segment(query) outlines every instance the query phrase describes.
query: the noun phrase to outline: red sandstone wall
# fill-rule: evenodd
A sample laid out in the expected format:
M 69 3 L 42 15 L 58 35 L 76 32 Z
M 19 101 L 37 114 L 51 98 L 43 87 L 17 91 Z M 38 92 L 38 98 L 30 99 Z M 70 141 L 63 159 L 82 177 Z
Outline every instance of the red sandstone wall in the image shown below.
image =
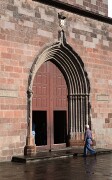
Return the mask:
M 57 15 L 60 10 L 34 2 L 30 2 L 30 4 L 25 3 L 24 0 L 18 1 L 9 0 L 11 1 L 4 0 L 1 4 L 1 8 L 0 49 L 0 161 L 10 160 L 13 155 L 23 154 L 23 150 L 26 143 L 27 125 L 27 97 L 26 95 L 29 71 L 36 56 L 42 52 L 45 47 L 57 41 L 58 41 L 58 32 L 59 28 Z M 112 148 L 112 26 L 108 24 L 73 14 L 64 12 L 67 18 L 66 26 L 65 29 L 67 41 L 79 55 L 83 61 L 90 80 L 91 88 L 91 94 L 90 99 L 92 107 L 92 125 L 97 144 L 101 147 L 108 147 Z M 109 99 L 110 100 L 105 100 L 105 96 Z
M 61 2 L 67 3 L 73 5 L 74 5 L 83 9 L 85 9 L 102 15 L 108 16 L 108 0 L 58 0 Z

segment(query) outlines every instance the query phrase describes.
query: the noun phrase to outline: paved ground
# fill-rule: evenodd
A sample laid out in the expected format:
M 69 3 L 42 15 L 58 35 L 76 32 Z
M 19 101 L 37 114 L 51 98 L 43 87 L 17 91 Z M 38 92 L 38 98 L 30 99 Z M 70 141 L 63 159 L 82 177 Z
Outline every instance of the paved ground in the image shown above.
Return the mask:
M 50 160 L 44 160 L 39 162 L 25 163 L 18 163 L 12 162 L 4 163 L 0 163 L 0 180 L 112 180 L 112 152 L 111 154 L 99 155 L 97 155 L 95 159 L 95 157 L 89 157 L 85 158 L 81 157 L 74 157 L 76 158 L 70 157 L 65 158 Z

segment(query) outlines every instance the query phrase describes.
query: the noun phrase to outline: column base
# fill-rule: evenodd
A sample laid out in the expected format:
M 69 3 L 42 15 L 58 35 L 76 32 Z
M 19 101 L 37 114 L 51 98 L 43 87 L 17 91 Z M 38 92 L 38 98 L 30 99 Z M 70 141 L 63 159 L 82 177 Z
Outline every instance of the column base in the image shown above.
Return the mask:
M 72 146 L 76 146 L 79 147 L 84 146 L 84 141 L 83 140 L 79 140 L 71 139 L 70 138 L 69 143 L 72 148 Z
M 84 146 L 84 133 L 78 132 L 74 132 L 70 134 L 72 135 L 70 136 L 69 137 L 69 146 L 72 146 L 70 147 L 75 146 L 79 147 Z M 94 139 L 93 142 L 92 146 L 96 146 L 96 142 Z
M 29 156 L 36 154 L 36 146 L 32 146 L 28 145 L 30 146 L 26 145 L 24 148 L 24 155 L 31 155 Z
M 69 145 L 71 146 L 75 146 L 79 147 L 80 146 L 84 146 L 84 133 L 78 132 L 72 132 L 69 139 Z
M 26 141 L 26 146 L 24 148 L 24 155 L 34 155 L 36 152 L 36 146 L 34 141 L 34 137 L 31 135 L 32 136 L 27 136 Z
M 72 147 L 76 147 L 74 146 L 79 147 L 85 146 L 84 145 L 84 140 L 82 140 L 70 139 L 69 142 L 69 146 Z M 96 146 L 96 142 L 97 141 L 93 140 L 93 144 L 90 146 Z

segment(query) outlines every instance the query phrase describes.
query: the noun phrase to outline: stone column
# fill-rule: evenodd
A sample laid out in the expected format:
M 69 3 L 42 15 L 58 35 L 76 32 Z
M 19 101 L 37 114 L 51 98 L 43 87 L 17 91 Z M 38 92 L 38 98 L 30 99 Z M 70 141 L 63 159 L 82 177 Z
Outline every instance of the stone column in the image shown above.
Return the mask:
M 88 95 L 86 95 L 86 124 L 88 124 Z
M 83 109 L 82 104 L 82 99 L 81 95 L 77 94 L 71 94 L 73 95 L 69 95 L 69 127 L 70 131 L 69 142 L 70 146 L 82 146 L 83 144 L 83 139 L 84 133 L 82 132 L 83 120 L 82 107 Z
M 68 139 L 67 137 L 68 141 L 67 139 L 68 142 L 67 142 L 70 147 L 71 143 L 71 140 L 73 135 L 72 128 L 72 120 L 73 116 L 72 111 L 72 95 L 69 95 L 68 98 L 68 102 L 69 106 L 68 104 L 69 109 L 68 110 Z
M 24 149 L 24 155 L 31 155 L 35 153 L 36 153 L 36 147 L 33 135 L 32 134 L 32 100 L 33 92 L 30 90 L 28 90 L 27 93 L 27 98 L 28 102 L 27 107 L 28 105 L 27 113 L 28 111 L 27 115 L 28 123 L 27 132 L 26 145 Z

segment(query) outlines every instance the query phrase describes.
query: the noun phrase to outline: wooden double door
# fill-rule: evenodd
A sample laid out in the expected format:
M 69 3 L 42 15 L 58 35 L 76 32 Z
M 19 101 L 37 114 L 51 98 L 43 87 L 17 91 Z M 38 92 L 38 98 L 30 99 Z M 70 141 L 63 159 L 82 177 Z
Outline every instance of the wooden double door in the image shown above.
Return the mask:
M 33 89 L 32 110 L 32 129 L 35 133 L 35 143 L 38 148 L 51 150 L 55 148 L 61 148 L 66 147 L 67 139 L 68 115 L 67 116 L 68 112 L 67 92 L 67 88 L 65 80 L 62 73 L 61 72 L 52 62 L 48 61 L 47 61 L 40 67 L 35 76 L 33 84 Z

